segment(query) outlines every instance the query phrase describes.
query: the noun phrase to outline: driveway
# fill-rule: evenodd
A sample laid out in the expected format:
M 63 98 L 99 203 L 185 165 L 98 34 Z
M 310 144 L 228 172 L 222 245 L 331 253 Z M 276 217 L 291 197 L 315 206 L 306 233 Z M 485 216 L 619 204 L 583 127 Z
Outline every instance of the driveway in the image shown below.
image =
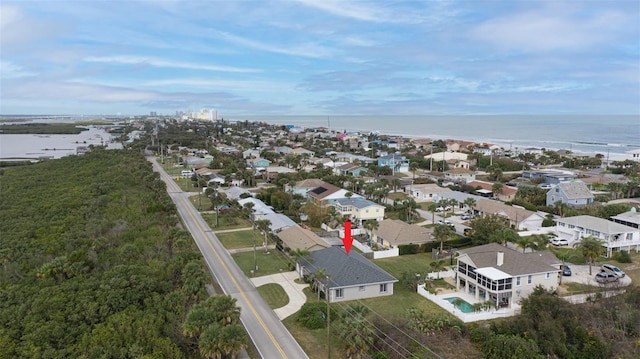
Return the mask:
M 304 287 L 308 287 L 308 284 L 301 284 L 294 282 L 298 278 L 298 274 L 295 270 L 289 272 L 285 272 L 253 278 L 251 280 L 255 287 L 258 287 L 270 283 L 275 283 L 280 285 L 285 291 L 289 298 L 288 304 L 280 308 L 274 309 L 275 313 L 281 321 L 282 320 L 299 311 L 307 298 L 303 291 Z
M 589 275 L 589 265 L 576 265 L 568 263 L 572 272 L 572 276 L 562 276 L 562 283 L 574 282 L 594 286 L 600 286 L 600 284 L 595 281 L 595 276 L 600 270 L 600 265 L 592 265 L 592 273 L 593 274 Z M 631 278 L 627 276 L 621 279 L 616 283 L 612 283 L 607 286 L 611 287 L 626 286 L 631 284 Z

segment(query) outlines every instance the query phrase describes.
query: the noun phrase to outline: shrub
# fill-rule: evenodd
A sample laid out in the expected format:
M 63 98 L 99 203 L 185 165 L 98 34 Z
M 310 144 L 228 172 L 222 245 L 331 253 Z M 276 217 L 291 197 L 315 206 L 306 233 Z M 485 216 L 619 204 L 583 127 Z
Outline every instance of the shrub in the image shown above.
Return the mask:
M 305 327 L 309 329 L 317 329 L 322 328 L 326 326 L 326 304 L 321 302 L 313 302 L 311 303 L 305 303 L 300 310 L 297 315 L 296 320 L 300 323 Z
M 628 251 L 622 250 L 618 252 L 616 252 L 614 253 L 613 258 L 619 262 L 620 263 L 632 263 L 632 259 Z

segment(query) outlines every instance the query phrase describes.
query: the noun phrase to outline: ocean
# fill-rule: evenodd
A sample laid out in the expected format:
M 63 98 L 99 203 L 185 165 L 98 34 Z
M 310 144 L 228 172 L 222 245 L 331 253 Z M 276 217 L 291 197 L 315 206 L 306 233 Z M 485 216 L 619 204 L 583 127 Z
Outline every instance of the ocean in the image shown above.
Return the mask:
M 309 128 L 316 127 L 325 127 L 342 132 L 378 132 L 382 134 L 397 135 L 414 138 L 451 139 L 497 144 L 505 149 L 542 148 L 552 150 L 569 150 L 576 154 L 593 156 L 600 153 L 614 162 L 626 159 L 625 151 L 640 149 L 640 115 L 615 115 L 605 116 L 587 115 L 583 116 L 573 115 L 552 116 L 548 115 L 475 115 L 473 116 L 245 116 L 229 117 L 230 121 L 263 121 L 271 124 L 290 125 Z

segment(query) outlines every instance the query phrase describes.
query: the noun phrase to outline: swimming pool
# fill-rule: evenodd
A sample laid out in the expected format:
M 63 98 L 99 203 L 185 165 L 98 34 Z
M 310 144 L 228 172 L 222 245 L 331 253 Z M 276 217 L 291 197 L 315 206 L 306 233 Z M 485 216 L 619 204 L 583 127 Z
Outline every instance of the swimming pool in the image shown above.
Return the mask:
M 458 297 L 452 297 L 448 298 L 445 298 L 447 301 L 455 305 L 455 307 L 462 311 L 464 313 L 473 313 L 474 311 L 473 306 L 464 300 Z

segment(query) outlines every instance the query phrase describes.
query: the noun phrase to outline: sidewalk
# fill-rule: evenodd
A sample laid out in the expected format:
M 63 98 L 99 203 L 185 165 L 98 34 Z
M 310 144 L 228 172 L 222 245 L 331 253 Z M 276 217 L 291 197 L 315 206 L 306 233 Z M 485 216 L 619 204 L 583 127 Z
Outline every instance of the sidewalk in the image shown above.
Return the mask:
M 286 292 L 289 298 L 289 303 L 281 308 L 274 309 L 274 311 L 280 320 L 284 319 L 300 310 L 302 306 L 306 301 L 306 296 L 303 291 L 304 287 L 308 287 L 308 284 L 299 284 L 294 282 L 298 278 L 298 274 L 296 271 L 284 272 L 250 279 L 256 288 L 265 284 L 274 283 L 279 284 Z

